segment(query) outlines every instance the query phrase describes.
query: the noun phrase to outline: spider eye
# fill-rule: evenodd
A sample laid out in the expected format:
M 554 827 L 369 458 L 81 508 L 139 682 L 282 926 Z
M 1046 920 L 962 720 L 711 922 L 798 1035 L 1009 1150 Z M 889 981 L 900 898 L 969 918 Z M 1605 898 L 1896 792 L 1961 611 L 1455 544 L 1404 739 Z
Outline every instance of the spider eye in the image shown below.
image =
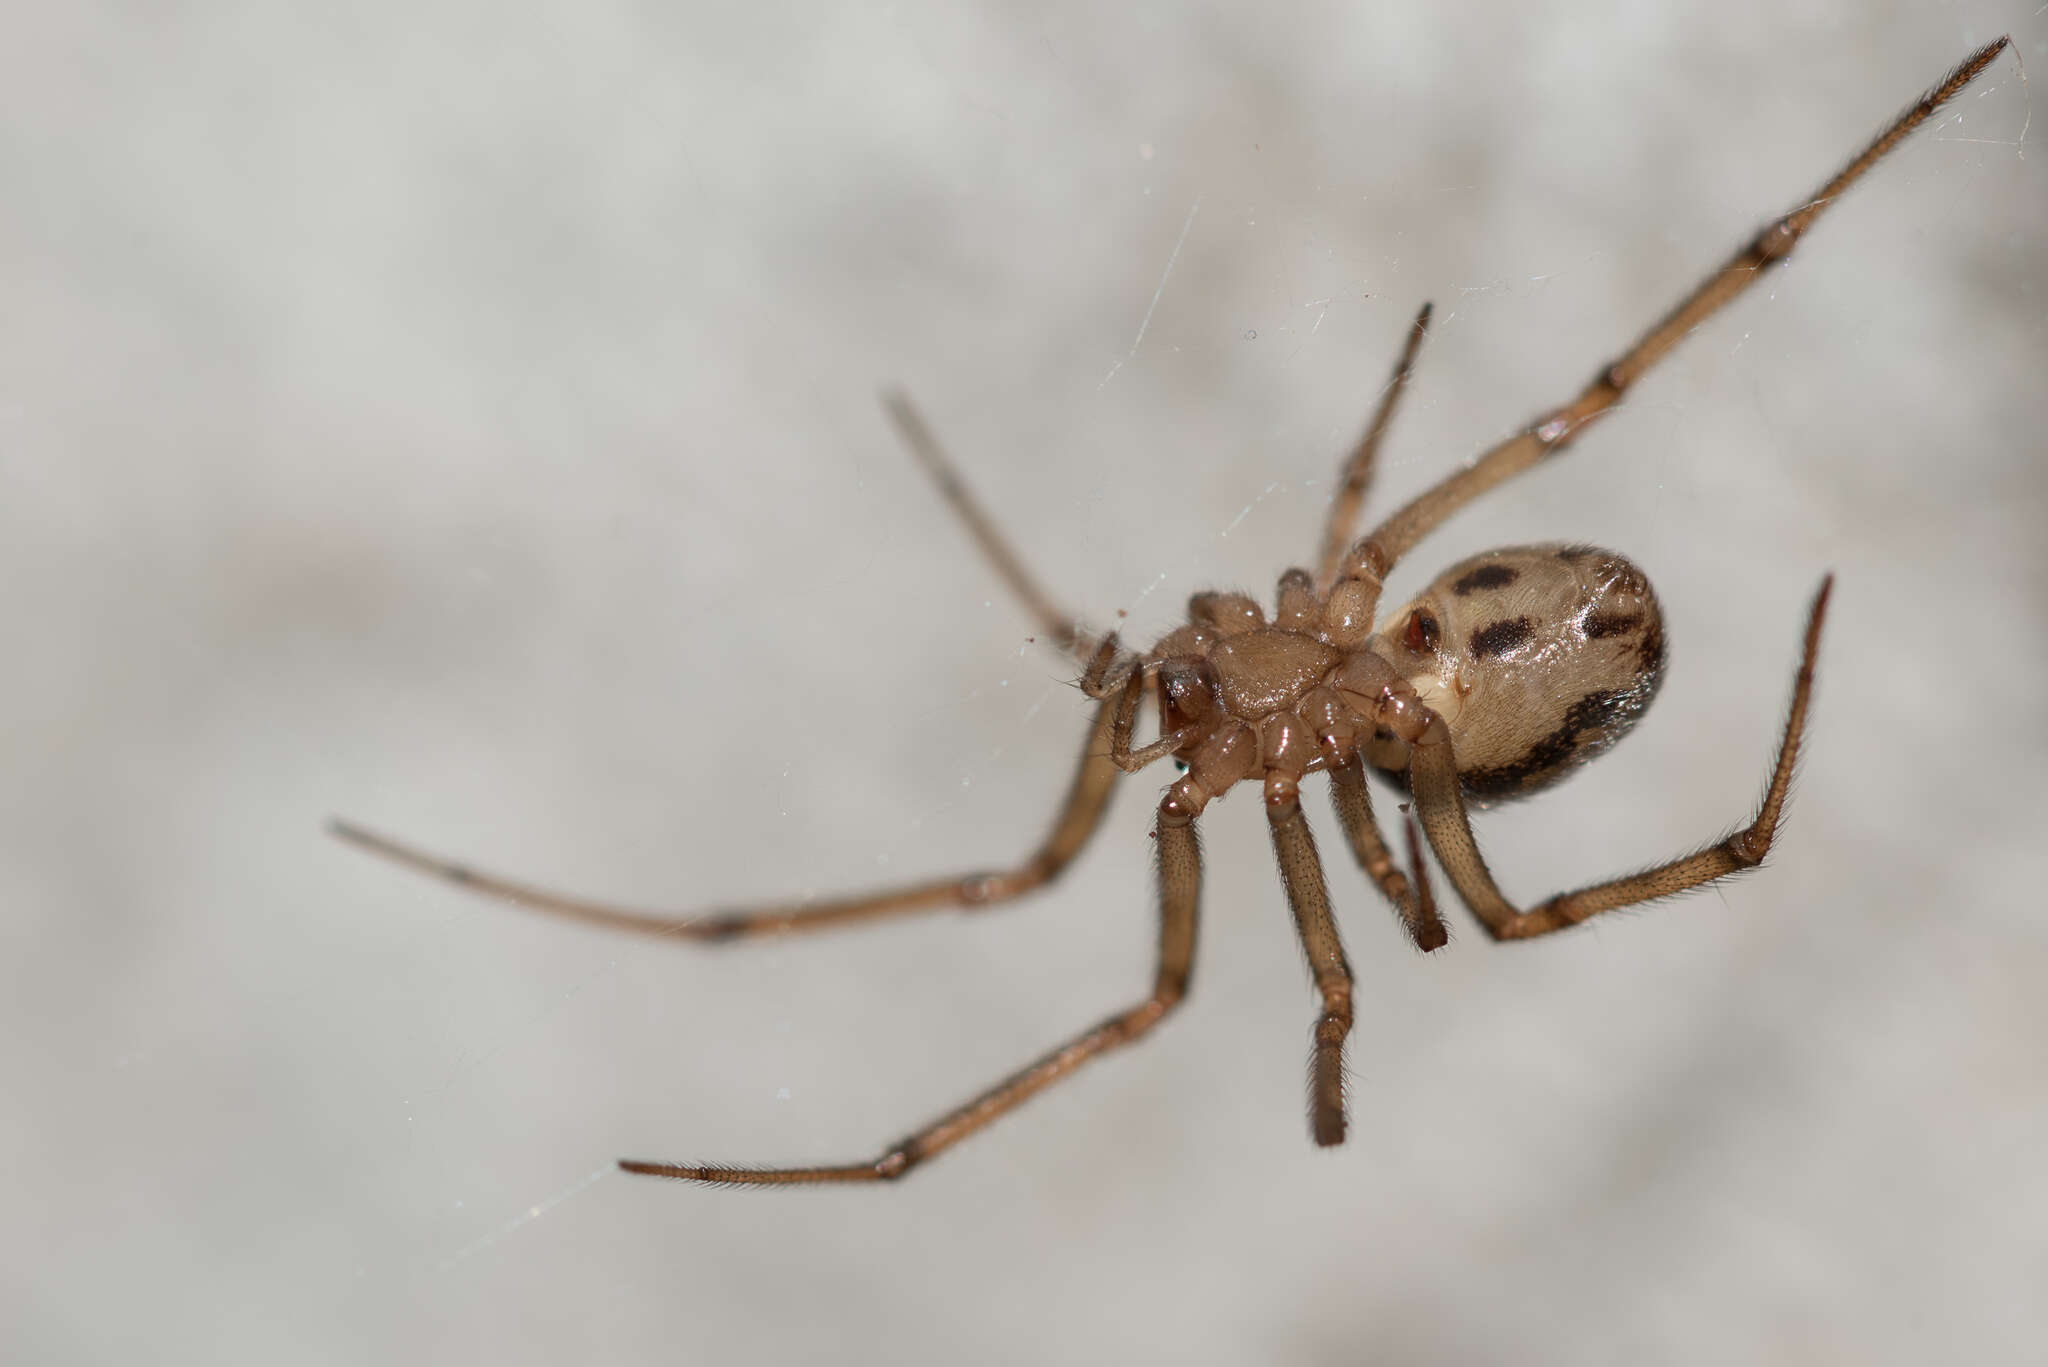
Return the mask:
M 1440 627 L 1435 617 L 1420 607 L 1411 611 L 1404 632 L 1404 643 L 1411 652 L 1420 653 L 1435 650 L 1440 636 Z

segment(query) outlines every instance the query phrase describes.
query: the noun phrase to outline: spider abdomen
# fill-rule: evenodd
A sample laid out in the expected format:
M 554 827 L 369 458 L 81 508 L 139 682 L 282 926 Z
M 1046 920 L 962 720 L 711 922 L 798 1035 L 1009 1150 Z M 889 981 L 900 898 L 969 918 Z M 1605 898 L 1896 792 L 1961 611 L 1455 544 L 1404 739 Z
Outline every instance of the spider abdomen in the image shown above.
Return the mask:
M 1449 727 L 1462 786 L 1476 798 L 1509 798 L 1547 787 L 1619 740 L 1643 714 L 1661 683 L 1666 650 L 1661 611 L 1646 574 L 1618 553 L 1582 545 L 1546 544 L 1488 551 L 1451 566 L 1420 595 L 1386 620 L 1372 642 L 1373 651 L 1394 665 Z M 1370 748 L 1372 761 L 1384 768 L 1406 768 L 1406 746 L 1382 741 Z

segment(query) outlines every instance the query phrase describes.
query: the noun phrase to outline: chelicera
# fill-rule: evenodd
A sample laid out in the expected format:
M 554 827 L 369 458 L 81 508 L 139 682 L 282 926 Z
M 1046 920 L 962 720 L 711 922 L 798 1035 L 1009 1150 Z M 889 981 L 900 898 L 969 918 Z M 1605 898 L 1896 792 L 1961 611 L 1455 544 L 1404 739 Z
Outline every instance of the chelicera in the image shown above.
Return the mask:
M 1424 492 L 1354 541 L 1353 530 L 1378 449 L 1430 323 L 1425 305 L 1362 438 L 1343 465 L 1314 570 L 1291 569 L 1280 577 L 1272 614 L 1241 592 L 1196 593 L 1184 623 L 1145 651 L 1127 651 L 1115 633 L 1095 634 L 1052 604 L 973 498 L 908 400 L 892 396 L 888 407 L 910 448 L 1052 644 L 1073 658 L 1096 711 L 1074 778 L 1044 843 L 1018 866 L 829 901 L 679 917 L 644 913 L 545 892 L 445 861 L 340 821 L 333 830 L 360 846 L 490 895 L 597 924 L 701 941 L 800 931 L 946 907 L 987 907 L 1033 890 L 1061 874 L 1097 827 L 1116 778 L 1170 756 L 1182 769 L 1159 800 L 1154 830 L 1159 928 L 1156 973 L 1147 995 L 872 1158 L 838 1165 L 781 1168 L 623 1161 L 626 1171 L 711 1183 L 759 1185 L 894 1180 L 1102 1054 L 1146 1035 L 1184 999 L 1193 965 L 1202 865 L 1195 824 L 1209 804 L 1243 782 L 1258 782 L 1285 891 L 1322 1003 L 1313 1031 L 1310 1118 L 1315 1143 L 1334 1146 L 1345 1137 L 1341 1050 L 1352 1026 L 1351 977 L 1299 791 L 1304 778 L 1326 772 L 1345 841 L 1424 952 L 1445 944 L 1417 828 L 1460 899 L 1494 939 L 1523 939 L 1565 929 L 1603 912 L 1679 893 L 1759 865 L 1771 847 L 1802 740 L 1831 580 L 1824 577 L 1808 611 L 1789 711 L 1754 819 L 1697 851 L 1522 908 L 1504 896 L 1473 838 L 1467 803 L 1539 792 L 1612 745 L 1635 724 L 1656 694 L 1665 659 L 1663 617 L 1646 575 L 1624 556 L 1589 546 L 1549 544 L 1496 549 L 1450 567 L 1413 600 L 1381 617 L 1383 582 L 1430 531 L 1472 500 L 1566 448 L 1686 336 L 1786 257 L 1818 217 L 1881 157 L 1981 73 L 2008 44 L 2004 37 L 1971 54 L 1816 193 L 1764 228 L 1571 399 Z M 1364 774 L 1371 767 L 1408 791 L 1404 869 L 1380 831 Z M 1138 712 L 1149 697 L 1158 712 L 1158 739 L 1136 745 Z

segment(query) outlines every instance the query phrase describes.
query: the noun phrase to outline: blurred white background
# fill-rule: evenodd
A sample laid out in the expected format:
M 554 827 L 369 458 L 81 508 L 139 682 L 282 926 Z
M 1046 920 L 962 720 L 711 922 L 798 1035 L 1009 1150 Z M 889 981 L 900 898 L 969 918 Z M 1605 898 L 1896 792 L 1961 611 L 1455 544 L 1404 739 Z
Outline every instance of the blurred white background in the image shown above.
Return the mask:
M 2025 3 L 1736 0 L 1715 6 L 462 3 L 10 6 L 0 60 L 0 893 L 8 946 L 0 1006 L 0 1355 L 14 1362 L 1891 1362 L 2024 1360 L 2048 1336 L 2048 913 L 2041 908 L 2048 157 L 2036 118 L 2048 17 Z M 1738 884 L 1531 945 L 1494 948 L 1461 916 L 1448 953 L 1409 951 L 1311 794 L 1361 991 L 1349 1146 L 1315 1152 L 1302 1106 L 1312 1002 L 1255 801 L 1211 809 L 1206 932 L 1192 1002 L 1167 1027 L 893 1188 L 747 1194 L 623 1177 L 612 1159 L 855 1160 L 1143 990 L 1150 974 L 1149 771 L 1063 885 L 1010 911 L 712 952 L 595 932 L 472 899 L 329 841 L 330 812 L 568 890 L 685 908 L 998 864 L 1037 840 L 1078 746 L 1086 708 L 888 433 L 875 394 L 906 384 L 1060 598 L 1149 636 L 1200 586 L 1269 586 L 1311 551 L 1332 476 L 1422 299 L 1439 318 L 1379 481 L 1383 509 L 1557 399 L 1972 47 L 2007 30 L 2017 48 L 1826 218 L 1789 267 L 1700 335 L 1566 459 L 1484 502 L 1422 548 L 1396 595 L 1484 545 L 1569 537 L 1627 550 L 1656 578 L 1670 620 L 1673 674 L 1644 726 L 1594 771 L 1479 828 L 1509 893 L 1530 899 L 1703 842 L 1743 816 L 1760 787 L 1814 582 L 1839 572 L 1810 758 L 1774 866 Z

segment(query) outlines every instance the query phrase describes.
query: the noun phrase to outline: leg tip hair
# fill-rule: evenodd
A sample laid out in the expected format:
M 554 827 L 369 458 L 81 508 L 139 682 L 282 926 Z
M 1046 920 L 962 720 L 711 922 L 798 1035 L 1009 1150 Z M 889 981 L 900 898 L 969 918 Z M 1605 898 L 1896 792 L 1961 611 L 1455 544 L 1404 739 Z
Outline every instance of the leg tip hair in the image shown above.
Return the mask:
M 1835 575 L 1831 571 L 1824 575 L 1810 604 L 1804 642 L 1805 665 L 1810 668 L 1817 649 L 1835 581 Z
M 704 1167 L 638 1160 L 621 1159 L 616 1163 L 619 1169 L 626 1173 L 719 1185 L 740 1185 L 735 1182 L 721 1180 L 719 1173 L 723 1171 Z
M 2010 34 L 2003 34 L 1986 44 L 1968 57 L 1953 72 L 1950 79 L 1968 80 L 1974 78 L 2012 43 Z
M 368 853 L 432 874 L 437 874 L 459 884 L 467 884 L 473 881 L 473 872 L 465 866 L 435 860 L 390 838 L 337 816 L 329 816 L 324 827 L 327 834 Z
M 1404 834 L 1412 871 L 1415 903 L 1411 929 L 1413 942 L 1422 953 L 1430 953 L 1445 947 L 1449 941 L 1448 928 L 1438 912 L 1422 845 L 1420 832 L 1412 810 L 1403 810 Z

